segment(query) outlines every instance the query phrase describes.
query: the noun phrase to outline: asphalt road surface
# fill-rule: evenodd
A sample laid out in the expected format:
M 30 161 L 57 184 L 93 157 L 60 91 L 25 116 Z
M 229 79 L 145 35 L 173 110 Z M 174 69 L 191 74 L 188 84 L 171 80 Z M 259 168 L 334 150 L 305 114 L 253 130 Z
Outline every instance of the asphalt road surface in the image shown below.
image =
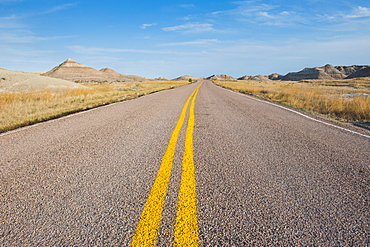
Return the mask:
M 305 246 L 370 246 L 370 138 L 309 119 L 290 111 L 218 87 L 206 80 L 201 86 L 197 83 L 157 93 L 23 129 L 0 136 L 0 246 L 147 246 L 155 244 L 159 246 Z

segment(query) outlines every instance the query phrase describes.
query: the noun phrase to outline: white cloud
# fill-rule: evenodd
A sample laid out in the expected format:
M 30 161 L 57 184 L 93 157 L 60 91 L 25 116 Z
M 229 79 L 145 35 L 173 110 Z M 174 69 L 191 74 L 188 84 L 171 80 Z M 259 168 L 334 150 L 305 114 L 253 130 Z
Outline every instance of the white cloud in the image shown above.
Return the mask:
M 275 17 L 271 15 L 267 12 L 259 12 L 259 15 L 263 17 L 265 17 L 269 19 L 275 19 Z
M 310 20 L 298 13 L 294 12 L 283 11 L 279 13 L 272 13 L 265 11 L 260 11 L 253 16 L 253 21 L 258 23 L 262 25 L 279 26 L 284 27 L 291 26 L 295 26 L 304 24 L 312 23 L 312 17 L 311 20 Z
M 66 4 L 55 6 L 48 10 L 44 12 L 43 13 L 43 14 L 47 14 L 56 12 L 61 11 L 67 9 L 76 5 L 76 3 L 68 3 L 70 4 Z
M 352 18 L 369 17 L 370 15 L 370 8 L 362 7 L 363 6 L 358 6 L 357 8 L 353 10 L 351 15 L 346 15 L 347 18 Z
M 253 15 L 256 13 L 258 13 L 268 11 L 274 9 L 279 6 L 273 5 L 261 4 L 263 5 L 253 6 L 249 6 L 251 7 L 245 6 L 240 6 L 238 7 L 239 13 L 245 16 Z
M 266 4 L 256 5 L 251 6 L 248 0 L 244 2 L 234 2 L 239 6 L 233 9 L 220 11 L 217 11 L 211 13 L 214 15 L 221 15 L 223 14 L 230 15 L 238 17 L 239 16 L 252 16 L 257 14 L 261 12 L 264 12 L 269 11 L 278 7 L 277 5 L 270 5 Z
M 197 23 L 190 23 L 188 24 L 181 25 L 170 27 L 166 27 L 161 29 L 164 31 L 182 31 L 190 33 L 198 33 L 211 31 L 215 31 L 214 27 L 213 29 L 213 24 L 205 23 L 201 24 Z
M 160 46 L 181 46 L 198 45 L 207 45 L 218 42 L 218 40 L 216 39 L 202 39 L 198 40 L 185 42 L 177 42 L 161 44 Z
M 321 22 L 324 21 L 332 21 L 337 20 L 337 16 L 334 16 L 326 14 L 322 15 L 318 14 L 315 16 L 317 17 L 317 21 Z
M 82 54 L 90 55 L 104 53 L 153 53 L 155 52 L 150 50 L 130 49 L 111 48 L 91 47 L 87 47 L 75 45 L 76 46 L 70 46 L 66 47 L 68 48 L 74 52 Z
M 231 18 L 239 22 L 247 22 L 261 25 L 278 26 L 292 26 L 309 23 L 309 19 L 302 14 L 294 11 L 289 10 L 282 10 L 281 6 L 277 5 L 263 4 L 256 4 L 252 1 L 240 1 L 233 3 L 238 5 L 236 8 L 222 11 L 218 11 L 211 13 L 214 17 L 221 16 Z
M 130 49 L 112 48 L 92 47 L 88 47 L 80 46 L 74 45 L 76 46 L 68 46 L 69 49 L 76 53 L 88 55 L 93 55 L 107 53 L 127 53 L 148 54 L 159 54 L 180 55 L 193 55 L 202 53 L 200 52 L 186 52 L 167 50 L 155 50 L 135 49 Z
M 196 6 L 193 4 L 183 4 L 181 5 L 178 6 L 184 9 L 196 9 Z
M 194 16 L 192 15 L 188 15 L 180 18 L 177 18 L 177 20 L 188 21 L 194 18 Z
M 40 41 L 46 41 L 63 39 L 75 37 L 73 36 L 48 36 L 42 37 L 33 35 L 28 32 L 24 31 L 26 32 L 15 32 L 3 33 L 0 37 L 0 42 L 3 43 L 13 44 L 22 43 L 32 43 Z
M 143 24 L 139 27 L 142 29 L 147 29 L 145 28 L 150 27 L 156 25 L 157 25 L 157 23 L 152 23 L 148 24 Z
M 19 19 L 21 18 L 15 15 L 10 15 L 12 16 L 0 17 L 0 28 L 7 28 L 12 29 L 19 28 L 23 28 L 26 26 L 24 25 L 19 23 Z

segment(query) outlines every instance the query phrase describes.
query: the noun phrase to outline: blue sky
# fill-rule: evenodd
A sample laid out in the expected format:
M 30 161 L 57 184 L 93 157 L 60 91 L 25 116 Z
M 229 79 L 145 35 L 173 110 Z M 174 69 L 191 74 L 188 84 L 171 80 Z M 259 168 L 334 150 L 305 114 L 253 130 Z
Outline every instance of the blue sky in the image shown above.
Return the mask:
M 0 67 L 20 71 L 47 71 L 70 57 L 78 62 L 97 69 L 108 67 L 124 74 L 134 74 L 153 78 L 163 76 L 171 78 L 187 74 L 195 76 L 208 76 L 214 74 L 226 74 L 236 77 L 261 74 L 266 75 L 276 72 L 282 74 L 292 71 L 298 71 L 306 67 L 322 66 L 328 63 L 334 65 L 370 64 L 370 0 L 268 0 L 232 1 L 223 0 L 203 1 L 155 0 L 128 1 L 106 0 L 102 1 L 92 0 L 0 0 Z

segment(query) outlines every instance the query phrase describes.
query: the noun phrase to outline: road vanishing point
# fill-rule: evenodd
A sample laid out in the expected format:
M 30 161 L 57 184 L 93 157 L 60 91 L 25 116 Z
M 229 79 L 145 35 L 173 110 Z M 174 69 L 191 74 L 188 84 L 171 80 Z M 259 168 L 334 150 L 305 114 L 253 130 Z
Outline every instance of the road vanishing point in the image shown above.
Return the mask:
M 370 136 L 318 121 L 286 108 L 221 88 L 208 81 L 203 81 L 83 112 L 0 135 L 0 246 L 370 246 Z

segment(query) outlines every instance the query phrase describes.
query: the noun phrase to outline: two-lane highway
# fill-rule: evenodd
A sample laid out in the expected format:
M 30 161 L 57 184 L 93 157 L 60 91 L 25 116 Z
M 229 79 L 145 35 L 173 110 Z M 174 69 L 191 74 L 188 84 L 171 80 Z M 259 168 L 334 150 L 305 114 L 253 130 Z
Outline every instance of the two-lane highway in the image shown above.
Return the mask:
M 206 81 L 153 94 L 108 106 L 0 136 L 0 246 L 143 246 L 154 243 L 158 246 L 187 245 L 198 246 L 253 246 L 268 245 L 295 246 L 370 246 L 370 190 L 370 138 L 320 123 L 283 109 L 218 87 Z M 164 180 L 161 170 L 165 170 Z
M 369 246 L 369 230 L 370 214 L 369 199 L 370 139 L 310 120 L 292 112 L 222 89 L 206 82 L 198 94 L 195 136 L 195 160 L 197 164 L 197 183 L 199 224 L 201 243 L 220 246 L 277 246 Z

